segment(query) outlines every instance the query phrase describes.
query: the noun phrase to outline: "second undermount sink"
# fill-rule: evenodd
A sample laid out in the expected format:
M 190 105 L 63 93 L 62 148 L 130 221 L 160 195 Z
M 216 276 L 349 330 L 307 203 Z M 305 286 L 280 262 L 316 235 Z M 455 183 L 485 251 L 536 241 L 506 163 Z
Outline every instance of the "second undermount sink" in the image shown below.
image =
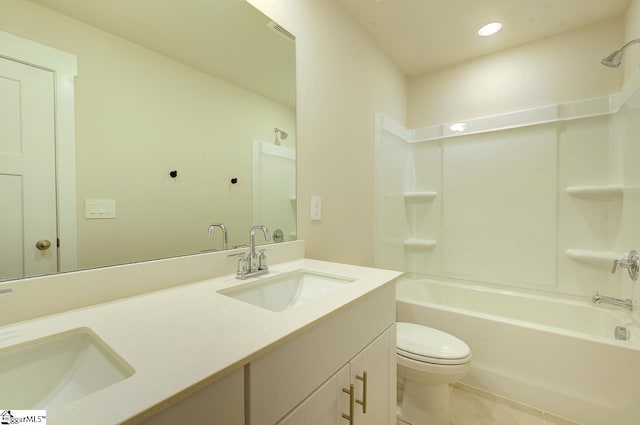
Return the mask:
M 304 270 L 297 270 L 279 275 L 261 278 L 255 281 L 225 289 L 217 292 L 223 295 L 276 312 L 292 309 L 300 305 L 333 292 L 356 280 L 349 277 L 337 276 Z
M 89 328 L 78 328 L 69 331 L 1 349 L 0 355 L 0 399 L 3 408 L 22 409 L 51 409 L 77 400 L 125 379 L 133 374 L 134 370 L 102 341 Z

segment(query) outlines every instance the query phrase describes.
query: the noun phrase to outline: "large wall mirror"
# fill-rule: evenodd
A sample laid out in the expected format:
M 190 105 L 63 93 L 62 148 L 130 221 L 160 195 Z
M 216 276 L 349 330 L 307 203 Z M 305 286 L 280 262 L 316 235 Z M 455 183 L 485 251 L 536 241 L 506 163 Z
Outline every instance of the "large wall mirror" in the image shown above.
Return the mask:
M 175 1 L 139 0 L 1 0 L 0 5 L 0 31 L 77 57 L 78 74 L 75 80 L 75 186 L 76 238 L 69 238 L 63 233 L 26 235 L 30 215 L 41 208 L 45 195 L 28 192 L 27 178 L 16 173 L 12 159 L 22 155 L 37 118 L 24 118 L 40 106 L 53 103 L 51 98 L 25 100 L 29 78 L 21 75 L 48 71 L 11 60 L 0 48 L 0 130 L 0 196 L 3 204 L 0 228 L 0 280 L 179 256 L 223 248 L 221 231 L 208 232 L 209 225 L 222 222 L 228 230 L 228 248 L 246 245 L 251 224 L 265 224 L 280 242 L 296 238 L 295 141 L 295 44 L 294 37 L 243 0 L 187 0 Z M 29 269 L 30 263 L 47 259 L 54 264 L 54 270 Z M 58 259 L 76 247 L 75 264 Z M 56 228 L 61 217 L 44 219 Z M 51 186 L 56 196 L 55 170 L 52 182 L 37 187 Z

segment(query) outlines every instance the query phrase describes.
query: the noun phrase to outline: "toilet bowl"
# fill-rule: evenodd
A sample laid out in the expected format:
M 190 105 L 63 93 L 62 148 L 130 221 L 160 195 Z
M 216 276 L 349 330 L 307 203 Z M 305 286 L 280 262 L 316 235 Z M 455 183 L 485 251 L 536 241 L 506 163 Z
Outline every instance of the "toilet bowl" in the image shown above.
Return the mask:
M 396 354 L 398 385 L 398 418 L 412 425 L 451 425 L 450 396 L 453 383 L 465 376 L 470 368 L 471 353 L 469 348 L 464 342 L 449 334 L 435 329 L 412 323 L 397 322 L 397 337 Z

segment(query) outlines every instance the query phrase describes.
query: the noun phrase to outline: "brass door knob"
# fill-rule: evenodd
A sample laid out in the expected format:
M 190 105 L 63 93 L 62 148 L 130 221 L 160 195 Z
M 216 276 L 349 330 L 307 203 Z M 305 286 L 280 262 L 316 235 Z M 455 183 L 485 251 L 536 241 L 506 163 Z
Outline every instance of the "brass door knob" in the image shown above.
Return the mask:
M 36 243 L 36 248 L 42 251 L 49 249 L 51 245 L 51 242 L 48 240 L 43 240 L 38 240 Z

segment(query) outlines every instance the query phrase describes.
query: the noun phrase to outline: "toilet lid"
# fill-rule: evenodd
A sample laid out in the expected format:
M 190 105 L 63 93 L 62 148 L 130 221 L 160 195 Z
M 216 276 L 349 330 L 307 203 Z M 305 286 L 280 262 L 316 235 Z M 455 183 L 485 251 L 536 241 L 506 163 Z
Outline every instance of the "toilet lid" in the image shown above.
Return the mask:
M 447 333 L 431 328 L 417 324 L 402 322 L 397 322 L 397 350 L 399 354 L 418 360 L 424 359 L 424 361 L 437 363 L 434 359 L 441 360 L 445 363 L 450 363 L 451 360 L 466 360 L 471 354 L 469 346 L 459 339 Z

